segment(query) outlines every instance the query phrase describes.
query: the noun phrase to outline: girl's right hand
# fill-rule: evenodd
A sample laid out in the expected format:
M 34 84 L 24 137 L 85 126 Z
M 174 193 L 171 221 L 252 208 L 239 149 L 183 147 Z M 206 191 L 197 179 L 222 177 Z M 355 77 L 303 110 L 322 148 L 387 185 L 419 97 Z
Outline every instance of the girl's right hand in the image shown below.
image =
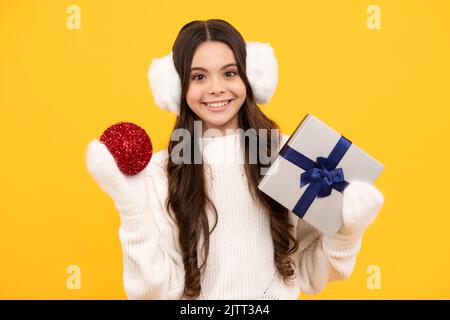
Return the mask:
M 145 177 L 148 166 L 141 172 L 133 176 L 127 176 L 122 173 L 116 163 L 115 160 L 104 144 L 97 140 L 92 140 L 87 147 L 87 156 L 86 158 L 88 171 L 104 192 L 106 192 L 113 200 L 117 209 L 128 209 L 142 206 L 148 203 L 148 191 Z

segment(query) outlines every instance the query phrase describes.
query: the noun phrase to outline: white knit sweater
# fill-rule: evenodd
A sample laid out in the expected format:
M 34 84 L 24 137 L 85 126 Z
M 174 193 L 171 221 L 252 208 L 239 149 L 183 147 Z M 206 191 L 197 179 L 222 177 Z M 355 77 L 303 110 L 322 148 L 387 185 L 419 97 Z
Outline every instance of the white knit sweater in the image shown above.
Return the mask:
M 205 272 L 201 281 L 201 294 L 199 299 L 298 299 L 300 291 L 308 294 L 317 293 L 323 290 L 329 281 L 347 279 L 352 272 L 361 243 L 360 235 L 350 236 L 339 233 L 333 238 L 327 237 L 289 211 L 289 218 L 296 227 L 295 235 L 299 244 L 299 249 L 293 257 L 296 265 L 296 276 L 292 284 L 286 284 L 279 275 L 274 264 L 274 250 L 270 227 L 270 221 L 267 210 L 260 204 L 253 200 L 249 193 L 241 159 L 243 152 L 240 146 L 238 133 L 221 137 L 203 139 L 203 151 L 209 194 L 218 212 L 217 226 L 210 236 L 210 249 Z M 121 221 L 119 235 L 123 250 L 124 286 L 128 299 L 182 299 L 184 284 L 184 268 L 181 250 L 178 241 L 178 228 L 170 218 L 165 208 L 165 202 L 167 198 L 167 179 L 163 168 L 168 156 L 167 149 L 154 154 L 146 169 L 145 174 L 150 192 L 150 203 L 137 208 L 117 208 L 120 213 Z M 212 213 L 208 211 L 209 222 L 212 229 L 214 222 Z M 289 136 L 283 135 L 283 145 Z M 201 252 L 202 237 L 197 252 Z M 199 265 L 204 261 L 199 256 Z

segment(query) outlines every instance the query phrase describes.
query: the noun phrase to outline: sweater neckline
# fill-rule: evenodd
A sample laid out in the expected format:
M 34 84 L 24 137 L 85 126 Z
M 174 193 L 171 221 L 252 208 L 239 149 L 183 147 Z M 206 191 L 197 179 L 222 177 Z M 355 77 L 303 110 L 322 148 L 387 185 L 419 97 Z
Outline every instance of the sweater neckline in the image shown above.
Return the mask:
M 237 138 L 238 136 L 239 138 L 239 131 L 231 134 L 218 136 L 214 137 L 203 137 L 201 138 L 203 141 L 210 142 L 214 142 L 212 141 L 219 142 L 225 140 L 232 140 Z
M 239 162 L 239 160 L 243 153 L 240 137 L 239 130 L 238 132 L 226 135 L 214 137 L 202 137 L 201 139 L 203 158 L 205 162 L 210 164 L 231 163 L 235 163 Z

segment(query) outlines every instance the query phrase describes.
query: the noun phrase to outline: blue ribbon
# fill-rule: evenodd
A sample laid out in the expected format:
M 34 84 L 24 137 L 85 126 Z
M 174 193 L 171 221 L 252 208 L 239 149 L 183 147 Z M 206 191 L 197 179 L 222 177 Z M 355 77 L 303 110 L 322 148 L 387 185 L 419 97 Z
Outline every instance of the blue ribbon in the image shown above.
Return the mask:
M 320 198 L 329 196 L 333 188 L 342 193 L 349 183 L 345 180 L 342 168 L 336 168 L 336 167 L 352 144 L 349 140 L 342 136 L 333 149 L 327 157 L 318 157 L 316 162 L 310 159 L 289 146 L 285 144 L 279 153 L 283 158 L 306 171 L 301 174 L 300 181 L 300 188 L 308 185 L 306 189 L 294 207 L 292 212 L 303 218 L 306 212 L 316 197 Z

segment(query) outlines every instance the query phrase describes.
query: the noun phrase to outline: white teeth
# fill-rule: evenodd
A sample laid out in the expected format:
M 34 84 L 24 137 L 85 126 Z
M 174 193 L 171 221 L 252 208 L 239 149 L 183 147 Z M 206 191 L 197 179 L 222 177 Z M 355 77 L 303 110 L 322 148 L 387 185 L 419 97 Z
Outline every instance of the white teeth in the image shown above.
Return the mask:
M 230 100 L 224 102 L 218 103 L 207 104 L 205 103 L 208 107 L 217 108 L 221 107 L 229 103 Z

